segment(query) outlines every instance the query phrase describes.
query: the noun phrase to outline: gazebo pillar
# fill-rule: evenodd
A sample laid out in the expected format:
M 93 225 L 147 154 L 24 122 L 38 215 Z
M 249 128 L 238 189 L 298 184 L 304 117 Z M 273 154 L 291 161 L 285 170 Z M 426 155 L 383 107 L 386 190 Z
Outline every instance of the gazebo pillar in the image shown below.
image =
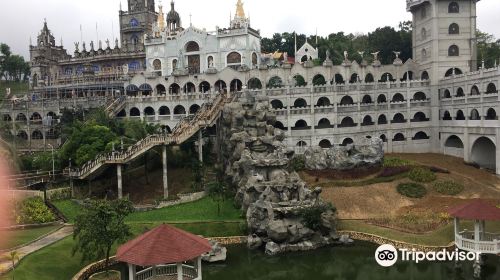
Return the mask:
M 135 265 L 129 263 L 128 266 L 129 280 L 135 280 L 136 278 L 136 269 Z
M 182 263 L 177 263 L 177 280 L 183 280 L 183 270 Z
M 475 220 L 474 231 L 475 249 L 477 251 L 479 250 L 480 232 L 480 222 L 479 220 Z
M 459 231 L 459 223 L 460 221 L 458 217 L 455 217 L 454 220 L 454 226 L 455 240 L 456 242 L 456 234 L 457 236 L 460 232 Z
M 202 280 L 202 258 L 200 255 L 197 259 L 197 280 Z

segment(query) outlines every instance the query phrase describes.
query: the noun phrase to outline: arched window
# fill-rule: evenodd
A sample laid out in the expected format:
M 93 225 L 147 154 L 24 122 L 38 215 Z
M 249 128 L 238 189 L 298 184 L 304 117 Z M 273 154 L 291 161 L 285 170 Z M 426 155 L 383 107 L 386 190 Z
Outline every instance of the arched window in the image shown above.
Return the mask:
M 193 41 L 191 41 L 187 43 L 185 48 L 186 52 L 196 52 L 200 50 L 199 45 L 195 42 Z
M 363 96 L 362 100 L 362 104 L 371 104 L 372 102 L 371 96 L 370 95 L 367 95 Z
M 138 108 L 134 107 L 130 109 L 130 113 L 129 116 L 132 117 L 139 117 L 140 115 L 140 110 Z
M 423 48 L 421 54 L 422 58 L 422 61 L 425 61 L 427 58 L 427 51 L 424 47 L 424 50 Z
M 461 97 L 465 96 L 463 88 L 459 87 L 457 90 L 456 95 L 456 97 Z
M 300 98 L 296 100 L 295 99 L 294 106 L 294 107 L 298 108 L 302 108 L 307 107 L 307 103 L 304 99 Z
M 452 23 L 449 27 L 449 34 L 451 35 L 455 35 L 460 33 L 460 29 L 458 24 L 454 23 Z
M 208 56 L 207 59 L 207 67 L 209 68 L 213 68 L 214 66 L 214 60 L 213 56 Z
M 381 104 L 382 103 L 386 103 L 387 101 L 387 99 L 385 95 L 384 94 L 380 94 L 377 98 L 377 103 Z
M 179 105 L 175 107 L 174 110 L 174 115 L 184 115 L 186 114 L 186 110 L 185 109 L 182 105 Z
M 172 94 L 179 94 L 180 92 L 180 86 L 176 83 L 174 83 L 170 85 L 169 89 L 169 93 Z
M 418 92 L 414 94 L 413 100 L 416 101 L 423 101 L 427 100 L 427 98 L 425 94 L 426 93 L 420 92 Z
M 283 80 L 278 76 L 274 76 L 270 78 L 268 84 L 267 83 L 267 88 L 279 88 L 283 87 Z
M 384 125 L 388 123 L 386 116 L 383 114 L 379 116 L 378 119 L 378 124 L 380 125 Z
M 199 92 L 204 93 L 208 92 L 209 90 L 210 92 L 211 87 L 210 83 L 206 82 L 208 81 L 204 81 L 200 83 L 199 88 Z
M 167 106 L 164 106 L 160 107 L 158 111 L 160 116 L 166 116 L 170 115 L 170 110 Z
M 425 113 L 421 112 L 417 112 L 414 116 L 414 118 L 410 121 L 413 122 L 425 122 L 430 120 L 426 117 Z
M 271 103 L 272 108 L 275 109 L 282 109 L 284 108 L 283 103 L 279 100 L 272 100 Z
M 487 94 L 494 93 L 498 93 L 496 86 L 494 83 L 489 83 L 487 87 L 487 91 L 486 92 Z
M 459 56 L 459 47 L 455 45 L 453 45 L 449 47 L 448 52 L 448 56 Z
M 387 137 L 383 134 L 379 137 L 383 142 L 387 142 Z
M 343 105 L 353 105 L 354 103 L 352 97 L 348 96 L 344 96 L 341 100 L 340 104 Z
M 462 110 L 458 110 L 456 114 L 456 120 L 465 120 L 465 116 Z
M 172 69 L 175 70 L 177 69 L 177 64 L 178 60 L 177 59 L 173 59 L 172 62 Z
M 319 107 L 330 106 L 331 104 L 330 100 L 326 97 L 320 97 L 317 103 L 318 108 Z
M 429 80 L 429 75 L 427 71 L 423 71 L 421 75 L 421 80 Z
M 144 115 L 147 116 L 154 116 L 155 114 L 155 110 L 151 107 L 146 107 L 144 111 Z
M 348 82 L 353 83 L 357 83 L 359 80 L 359 75 L 357 73 L 353 73 L 351 76 L 350 81 Z
M 490 107 L 487 111 L 487 115 L 485 117 L 486 120 L 498 120 L 498 119 L 495 109 L 491 108 Z
M 36 131 L 33 131 L 32 135 L 32 139 L 37 140 L 42 140 L 44 137 L 42 132 L 38 130 L 34 130 Z
M 372 83 L 374 82 L 374 78 L 372 74 L 370 73 L 368 73 L 365 78 L 365 83 Z
M 326 139 L 324 139 L 320 141 L 319 146 L 324 149 L 327 149 L 332 147 L 331 142 L 328 140 Z
M 153 62 L 153 67 L 154 71 L 160 71 L 162 67 L 162 64 L 160 60 L 159 59 L 155 59 Z
M 303 120 L 298 120 L 295 124 L 294 130 L 304 130 L 309 128 L 307 122 Z
M 443 95 L 443 97 L 444 99 L 451 98 L 451 95 L 450 90 L 446 89 L 445 88 Z
M 421 39 L 424 40 L 427 38 L 427 32 L 425 28 L 422 28 L 421 31 Z
M 321 86 L 326 84 L 326 80 L 324 76 L 320 74 L 318 74 L 313 77 L 313 85 L 316 86 Z
M 237 52 L 232 52 L 228 54 L 227 59 L 227 64 L 241 64 L 242 59 L 240 54 Z
M 200 106 L 196 104 L 193 104 L 189 109 L 189 114 L 193 115 L 197 113 L 200 109 Z
M 335 74 L 334 79 L 333 83 L 334 82 L 336 84 L 344 84 L 345 82 L 343 76 L 340 74 Z
M 459 13 L 459 4 L 456 2 L 451 2 L 448 7 L 448 13 Z
M 160 84 L 159 83 L 156 87 L 156 93 L 159 95 L 165 95 L 166 93 L 166 89 L 164 85 Z
M 297 144 L 298 147 L 306 147 L 307 145 L 307 143 L 303 141 L 299 141 Z
M 256 52 L 252 53 L 252 64 L 253 66 L 257 66 L 258 62 L 258 58 L 256 53 L 254 53 Z
M 282 130 L 286 130 L 286 128 L 285 128 L 283 123 L 279 121 L 276 121 L 274 125 L 275 128 Z
M 251 78 L 248 82 L 248 88 L 251 90 L 262 89 L 262 82 L 257 78 Z
M 392 123 L 405 123 L 406 121 L 406 120 L 403 114 L 399 113 L 398 113 L 396 114 L 395 114 L 393 118 Z
M 345 138 L 340 145 L 341 146 L 345 146 L 350 145 L 354 143 L 353 139 L 349 138 Z
M 331 122 L 328 119 L 325 118 L 321 119 L 318 123 L 318 124 L 317 128 L 320 129 L 332 128 Z
M 352 118 L 350 117 L 344 117 L 346 118 L 342 119 L 341 124 L 340 122 L 339 128 L 350 127 L 355 127 L 356 125 L 356 124 Z
M 393 102 L 404 102 L 405 100 L 402 94 L 401 93 L 397 93 L 393 96 L 392 101 Z
M 471 88 L 471 93 L 469 94 L 474 95 L 478 95 L 480 94 L 479 91 L 478 87 L 475 85 Z
M 388 73 L 384 73 L 381 77 L 379 81 L 380 82 L 385 82 L 390 81 L 392 82 L 396 80 L 394 79 L 392 74 Z
M 441 119 L 445 120 L 449 121 L 447 120 L 452 120 L 452 119 L 451 115 L 449 111 L 445 111 L 443 115 L 443 118 Z
M 399 142 L 404 141 L 406 140 L 404 135 L 402 133 L 399 133 L 395 134 L 395 135 L 393 139 L 394 142 Z
M 449 68 L 445 74 L 445 77 L 449 77 L 453 75 L 461 75 L 463 73 L 461 69 L 457 68 L 450 68 L 450 70 Z
M 478 111 L 475 109 L 474 108 L 471 112 L 470 116 L 470 120 L 480 120 L 481 118 L 481 116 L 480 116 Z
M 417 132 L 413 138 L 413 140 L 422 140 L 429 139 L 429 137 L 425 132 L 421 131 L 419 132 Z
M 367 126 L 374 125 L 374 123 L 371 116 L 368 115 L 364 117 L 363 120 L 362 124 L 360 125 L 364 126 Z

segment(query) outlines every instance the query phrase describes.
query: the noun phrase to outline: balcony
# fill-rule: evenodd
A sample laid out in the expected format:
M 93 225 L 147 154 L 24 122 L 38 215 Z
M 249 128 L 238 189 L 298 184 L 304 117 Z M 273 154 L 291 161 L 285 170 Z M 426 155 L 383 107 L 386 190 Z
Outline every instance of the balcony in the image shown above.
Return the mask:
M 479 234 L 479 239 L 477 242 L 475 239 L 475 233 L 471 231 L 465 231 L 458 232 L 455 236 L 455 243 L 457 247 L 462 250 L 476 252 L 480 252 L 483 254 L 500 254 L 500 233 L 491 233 L 485 232 Z

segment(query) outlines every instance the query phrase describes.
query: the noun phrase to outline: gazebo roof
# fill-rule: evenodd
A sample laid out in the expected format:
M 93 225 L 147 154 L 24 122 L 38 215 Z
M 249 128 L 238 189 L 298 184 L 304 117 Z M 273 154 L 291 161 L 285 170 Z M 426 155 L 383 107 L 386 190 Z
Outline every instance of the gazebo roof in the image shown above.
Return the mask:
M 176 228 L 169 225 L 163 224 L 148 232 L 134 239 L 119 247 L 115 258 L 119 261 L 141 266 L 149 266 L 182 262 L 194 259 L 211 250 L 211 246 L 208 240 L 195 235 Z
M 453 216 L 459 218 L 471 220 L 484 220 L 495 221 L 500 220 L 500 208 L 496 207 L 489 202 L 484 200 L 477 199 L 473 201 L 466 204 L 461 205 L 453 207 L 448 210 L 448 213 Z

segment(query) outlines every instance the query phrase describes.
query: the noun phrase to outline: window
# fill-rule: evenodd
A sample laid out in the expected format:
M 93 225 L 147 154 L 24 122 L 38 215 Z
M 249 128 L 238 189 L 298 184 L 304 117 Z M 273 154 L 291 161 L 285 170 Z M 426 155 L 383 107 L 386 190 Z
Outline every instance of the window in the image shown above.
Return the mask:
M 448 56 L 459 56 L 459 50 L 458 46 L 454 45 L 452 45 L 451 47 L 450 45 L 448 52 Z
M 155 71 L 160 71 L 162 66 L 161 65 L 161 61 L 159 59 L 155 59 L 153 62 L 153 67 Z
M 137 61 L 132 61 L 134 62 L 130 62 L 129 65 L 129 70 L 140 70 L 140 63 Z
M 191 41 L 186 44 L 186 52 L 196 52 L 200 50 L 199 46 L 196 42 L 192 41 Z
M 139 23 L 137 19 L 133 18 L 130 20 L 130 25 L 131 27 L 135 27 L 139 26 Z
M 449 4 L 448 11 L 450 13 L 459 13 L 459 4 L 456 2 L 452 2 Z
M 241 64 L 241 56 L 240 54 L 236 52 L 231 52 L 227 57 L 227 64 Z
M 425 61 L 427 58 L 427 53 L 426 49 L 422 49 L 422 61 Z
M 458 34 L 460 33 L 460 29 L 458 24 L 454 23 L 452 23 L 449 27 L 449 34 L 452 35 Z
M 422 28 L 421 33 L 421 39 L 424 40 L 427 38 L 427 32 L 425 28 Z

